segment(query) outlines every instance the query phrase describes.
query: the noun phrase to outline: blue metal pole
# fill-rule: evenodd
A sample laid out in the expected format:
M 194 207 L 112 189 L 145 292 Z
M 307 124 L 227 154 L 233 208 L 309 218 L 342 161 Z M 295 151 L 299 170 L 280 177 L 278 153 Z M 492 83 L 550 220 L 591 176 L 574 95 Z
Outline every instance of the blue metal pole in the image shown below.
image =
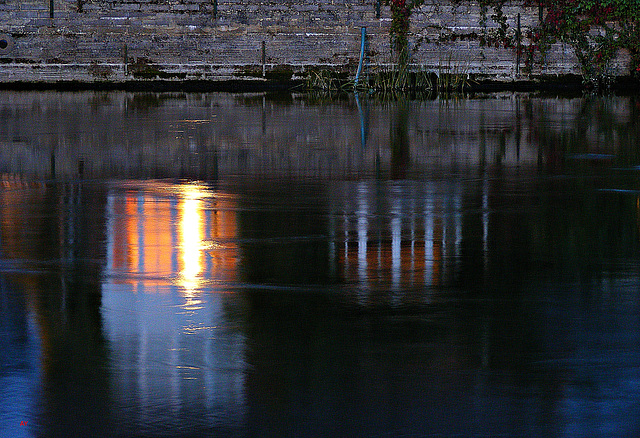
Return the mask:
M 364 27 L 361 27 L 361 47 L 359 63 L 358 69 L 356 75 L 355 82 L 354 86 L 357 87 L 362 69 L 364 58 L 365 49 L 366 31 L 366 27 L 362 26 Z

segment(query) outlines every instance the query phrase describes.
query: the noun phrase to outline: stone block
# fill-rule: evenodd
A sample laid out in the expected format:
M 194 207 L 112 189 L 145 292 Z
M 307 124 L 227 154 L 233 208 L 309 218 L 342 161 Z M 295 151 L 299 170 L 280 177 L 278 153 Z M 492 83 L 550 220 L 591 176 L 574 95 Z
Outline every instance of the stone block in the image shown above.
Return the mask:
M 140 10 L 140 6 L 139 4 L 129 3 L 124 3 L 122 4 L 117 5 L 112 9 L 119 11 L 138 11 Z

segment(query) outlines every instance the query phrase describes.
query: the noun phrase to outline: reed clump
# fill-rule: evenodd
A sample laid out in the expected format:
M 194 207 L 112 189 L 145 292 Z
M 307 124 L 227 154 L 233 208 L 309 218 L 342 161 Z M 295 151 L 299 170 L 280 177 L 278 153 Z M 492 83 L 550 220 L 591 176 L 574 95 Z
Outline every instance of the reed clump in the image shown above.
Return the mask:
M 365 70 L 359 78 L 347 77 L 342 73 L 327 69 L 319 69 L 309 70 L 301 87 L 306 91 L 329 93 L 348 92 L 357 91 L 371 94 L 404 93 L 427 93 L 431 94 L 444 93 L 462 93 L 468 91 L 475 82 L 469 71 L 470 62 L 456 61 L 449 57 L 440 61 L 436 67 L 407 63 L 389 63 L 372 65 L 368 64 Z
M 409 65 L 404 68 L 398 68 L 382 69 L 369 75 L 364 81 L 354 84 L 354 88 L 360 91 L 367 91 L 375 93 L 400 92 L 429 92 L 433 93 L 454 92 L 463 92 L 469 89 L 473 81 L 471 76 L 463 72 L 438 70 L 429 70 L 423 67 L 414 67 Z

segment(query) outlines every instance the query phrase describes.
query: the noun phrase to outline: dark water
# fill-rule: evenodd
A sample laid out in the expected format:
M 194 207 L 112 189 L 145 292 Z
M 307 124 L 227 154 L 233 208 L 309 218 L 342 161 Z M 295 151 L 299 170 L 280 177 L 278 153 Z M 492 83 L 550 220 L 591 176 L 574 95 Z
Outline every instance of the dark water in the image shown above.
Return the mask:
M 640 437 L 640 100 L 630 97 L 547 98 L 513 94 L 469 99 L 381 102 L 352 96 L 336 102 L 302 96 L 91 93 L 4 93 L 0 96 L 0 436 L 225 437 Z

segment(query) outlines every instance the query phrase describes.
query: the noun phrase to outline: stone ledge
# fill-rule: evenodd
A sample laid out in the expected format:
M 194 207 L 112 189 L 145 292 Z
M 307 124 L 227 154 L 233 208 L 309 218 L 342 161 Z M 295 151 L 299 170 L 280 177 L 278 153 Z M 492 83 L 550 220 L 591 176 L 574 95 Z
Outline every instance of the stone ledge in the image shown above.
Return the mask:
M 163 75 L 153 74 L 140 77 L 131 71 L 132 66 L 128 64 L 126 73 L 124 64 L 42 64 L 17 63 L 10 65 L 5 64 L 0 67 L 4 72 L 0 81 L 0 89 L 31 89 L 96 90 L 110 89 L 175 91 L 258 91 L 291 90 L 304 84 L 305 79 L 310 71 L 341 75 L 346 78 L 355 76 L 355 70 L 352 65 L 329 64 L 299 64 L 281 65 L 269 64 L 265 65 L 265 77 L 262 76 L 262 65 L 250 64 L 232 66 L 220 64 L 174 64 L 152 65 Z M 522 90 L 578 90 L 583 87 L 582 78 L 575 74 L 539 74 L 526 76 L 500 75 L 494 74 L 472 74 L 468 92 L 483 91 Z M 640 90 L 640 82 L 627 76 L 616 78 L 611 87 L 625 91 Z M 379 68 L 390 68 L 387 64 Z

